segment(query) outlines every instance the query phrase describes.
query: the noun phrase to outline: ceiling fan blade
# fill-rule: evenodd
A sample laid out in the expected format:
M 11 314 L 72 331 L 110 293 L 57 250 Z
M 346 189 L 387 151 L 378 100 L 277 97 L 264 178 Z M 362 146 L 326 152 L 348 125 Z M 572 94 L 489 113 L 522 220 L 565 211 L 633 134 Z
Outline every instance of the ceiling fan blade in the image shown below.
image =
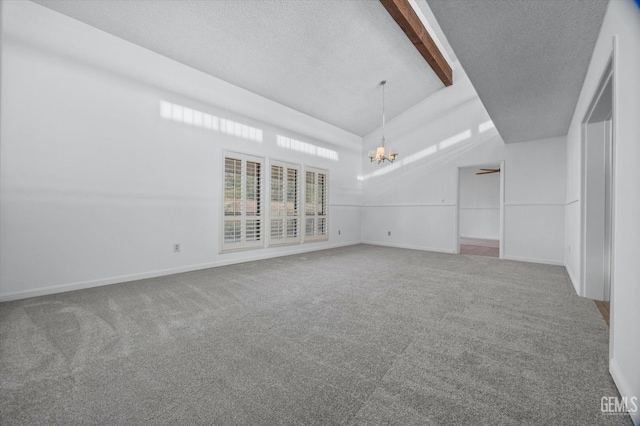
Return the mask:
M 488 174 L 499 173 L 499 171 L 487 171 L 483 172 L 479 172 L 475 174 L 477 175 L 481 175 Z
M 480 168 L 480 170 L 485 171 L 498 172 L 501 170 L 499 169 L 494 169 Z

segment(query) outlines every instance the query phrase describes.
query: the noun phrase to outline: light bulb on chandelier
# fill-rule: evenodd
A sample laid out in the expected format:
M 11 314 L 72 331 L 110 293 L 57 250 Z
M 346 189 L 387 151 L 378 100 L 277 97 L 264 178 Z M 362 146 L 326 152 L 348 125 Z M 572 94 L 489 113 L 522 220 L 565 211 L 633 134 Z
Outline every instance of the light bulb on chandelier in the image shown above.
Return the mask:
M 369 157 L 371 162 L 375 161 L 379 164 L 385 161 L 393 162 L 399 154 L 390 148 L 388 156 L 386 156 L 385 151 L 385 95 L 385 88 L 386 80 L 382 80 L 380 84 L 382 87 L 383 94 L 382 111 L 382 131 L 381 146 L 377 147 L 376 151 L 369 151 Z

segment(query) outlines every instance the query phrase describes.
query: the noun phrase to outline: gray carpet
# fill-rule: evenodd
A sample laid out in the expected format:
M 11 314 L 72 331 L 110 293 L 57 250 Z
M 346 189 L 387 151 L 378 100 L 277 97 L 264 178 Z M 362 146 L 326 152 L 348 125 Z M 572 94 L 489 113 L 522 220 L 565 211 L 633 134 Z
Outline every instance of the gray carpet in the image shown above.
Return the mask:
M 631 424 L 630 417 L 605 415 L 600 413 L 600 397 L 619 395 L 608 373 L 608 328 L 592 302 L 575 296 L 564 268 L 475 257 L 360 245 L 11 302 L 0 304 L 0 424 L 208 424 L 227 425 L 322 424 L 475 425 L 552 424 L 562 425 Z

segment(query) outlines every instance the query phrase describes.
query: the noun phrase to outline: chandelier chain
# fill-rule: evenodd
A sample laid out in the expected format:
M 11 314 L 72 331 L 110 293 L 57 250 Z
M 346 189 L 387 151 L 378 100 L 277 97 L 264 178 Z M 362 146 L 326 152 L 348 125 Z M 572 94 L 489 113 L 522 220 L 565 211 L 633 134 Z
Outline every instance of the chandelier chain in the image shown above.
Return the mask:
M 388 156 L 386 155 L 385 150 L 385 128 L 386 124 L 385 103 L 385 88 L 386 80 L 383 80 L 379 83 L 382 87 L 382 132 L 381 145 L 377 147 L 376 151 L 369 151 L 369 158 L 371 162 L 375 161 L 380 164 L 386 161 L 393 163 L 398 155 L 396 151 L 390 150 Z
M 386 80 L 381 81 L 383 95 L 382 112 L 382 122 L 383 126 L 382 141 L 382 147 L 384 147 L 385 141 L 385 88 Z

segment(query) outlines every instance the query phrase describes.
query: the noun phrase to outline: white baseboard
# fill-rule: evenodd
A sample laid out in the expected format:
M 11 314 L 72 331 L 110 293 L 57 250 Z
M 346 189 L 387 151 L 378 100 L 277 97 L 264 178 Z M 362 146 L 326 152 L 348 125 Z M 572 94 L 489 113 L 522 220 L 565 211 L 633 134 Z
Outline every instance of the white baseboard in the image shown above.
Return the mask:
M 534 258 L 515 256 L 504 255 L 506 256 L 502 257 L 506 260 L 510 260 L 517 261 L 533 263 L 544 264 L 559 266 L 565 266 L 564 261 L 559 261 L 547 259 Z
M 471 239 L 490 240 L 499 241 L 499 236 L 472 236 L 464 235 L 466 236 L 460 235 L 459 237 L 460 239 L 465 238 Z
M 376 245 L 389 247 L 409 249 L 416 250 L 438 252 L 443 253 L 454 254 L 455 250 L 451 249 L 447 249 L 431 247 L 417 246 L 401 244 L 385 243 L 374 241 L 362 241 L 362 244 Z
M 229 260 L 223 260 L 215 262 L 179 267 L 111 277 L 65 284 L 43 287 L 22 291 L 4 293 L 0 293 L 0 302 L 4 302 L 71 291 L 114 284 L 181 273 L 255 261 L 304 253 L 361 244 L 361 242 L 347 242 L 349 243 L 325 244 L 320 245 L 312 244 L 301 245 L 298 250 L 292 250 L 286 253 L 278 252 L 271 252 L 258 254 L 250 258 Z
M 580 294 L 579 287 L 579 283 L 571 269 L 566 264 L 564 265 L 570 280 L 575 291 L 578 296 L 583 296 Z
M 638 398 L 637 404 L 640 405 L 640 390 L 635 393 L 632 391 L 631 387 L 626 380 L 623 373 L 620 368 L 615 359 L 610 359 L 609 366 L 609 370 L 612 377 L 617 387 L 619 392 L 622 397 L 634 397 Z M 640 425 L 640 406 L 634 413 L 629 413 L 633 421 L 634 425 Z
M 403 244 L 386 243 L 375 241 L 364 240 L 361 244 L 368 244 L 375 245 L 409 249 L 444 253 L 455 254 L 455 249 L 447 249 L 439 247 L 431 247 L 407 245 Z M 509 260 L 543 264 L 558 266 L 565 266 L 564 262 L 546 259 L 533 258 L 514 256 L 504 256 L 504 260 Z

